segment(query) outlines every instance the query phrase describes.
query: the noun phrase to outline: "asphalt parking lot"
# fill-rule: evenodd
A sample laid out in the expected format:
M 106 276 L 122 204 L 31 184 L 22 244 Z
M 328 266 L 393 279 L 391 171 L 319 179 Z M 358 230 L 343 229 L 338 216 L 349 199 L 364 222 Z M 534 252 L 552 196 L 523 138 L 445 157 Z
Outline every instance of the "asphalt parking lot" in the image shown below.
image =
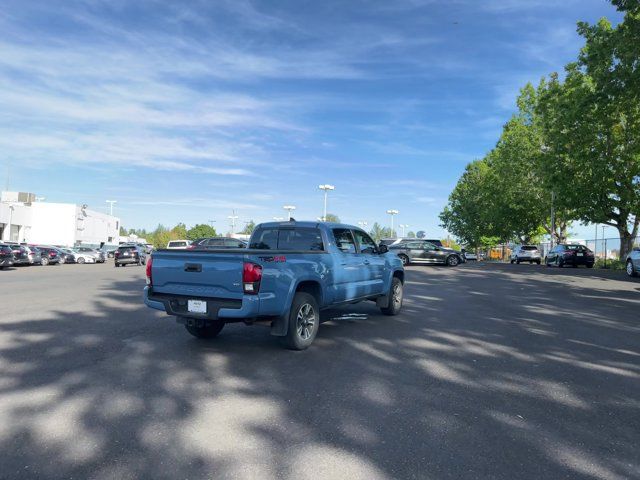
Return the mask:
M 520 265 L 468 264 L 457 268 L 409 267 L 404 312 L 398 317 L 383 317 L 371 302 L 328 313 L 313 347 L 303 352 L 284 351 L 264 327 L 228 325 L 218 339 L 204 342 L 191 337 L 170 318 L 142 305 L 143 267 L 114 268 L 111 261 L 104 265 L 73 265 L 22 268 L 0 272 L 3 298 L 0 304 L 0 478 L 72 478 L 89 479 L 166 478 L 317 479 L 562 478 L 609 479 L 640 478 L 640 284 L 617 273 Z

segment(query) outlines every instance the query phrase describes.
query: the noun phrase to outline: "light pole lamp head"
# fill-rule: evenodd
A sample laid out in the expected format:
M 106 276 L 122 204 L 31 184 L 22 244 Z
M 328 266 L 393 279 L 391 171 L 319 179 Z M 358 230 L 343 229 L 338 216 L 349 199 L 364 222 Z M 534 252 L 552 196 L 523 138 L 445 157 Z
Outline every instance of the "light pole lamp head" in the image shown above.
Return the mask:
M 290 205 L 287 205 L 283 206 L 283 209 L 290 211 L 295 210 L 296 208 L 296 206 Z
M 319 189 L 326 191 L 324 192 L 331 190 L 335 190 L 335 187 L 332 185 L 326 184 L 322 184 L 324 185 L 319 185 Z
M 399 211 L 394 209 L 391 209 L 386 211 L 387 214 L 394 215 L 399 214 Z

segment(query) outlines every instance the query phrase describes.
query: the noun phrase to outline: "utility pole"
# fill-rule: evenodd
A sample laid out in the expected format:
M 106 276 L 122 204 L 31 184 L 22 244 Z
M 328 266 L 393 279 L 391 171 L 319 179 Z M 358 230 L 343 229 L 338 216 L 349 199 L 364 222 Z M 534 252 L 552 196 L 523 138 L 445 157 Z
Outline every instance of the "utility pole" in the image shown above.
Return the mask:
M 555 215 L 555 191 L 552 190 L 551 195 L 551 245 L 552 249 L 554 247 L 555 239 L 556 228 Z
M 327 210 L 327 201 L 328 191 L 331 191 L 335 189 L 334 185 L 324 184 L 323 185 L 319 185 L 319 189 L 324 191 L 324 204 L 323 215 L 322 219 L 326 222 Z
M 228 217 L 231 221 L 231 233 L 233 236 L 234 232 L 236 221 L 239 217 L 236 214 L 235 209 L 232 210 L 232 215 Z
M 287 210 L 288 214 L 288 221 L 292 220 L 291 219 L 291 212 L 296 209 L 296 206 L 290 205 L 287 205 L 283 206 L 283 209 Z
M 210 223 L 211 228 L 214 228 L 214 225 L 212 224 L 216 223 L 216 220 L 208 220 L 209 225 Z
M 114 200 L 106 200 L 106 204 L 107 202 L 110 206 L 110 216 L 113 216 L 113 205 L 118 202 Z
M 394 233 L 394 216 L 400 213 L 399 212 L 399 211 L 395 209 L 390 209 L 385 212 L 391 216 L 391 234 L 393 237 Z

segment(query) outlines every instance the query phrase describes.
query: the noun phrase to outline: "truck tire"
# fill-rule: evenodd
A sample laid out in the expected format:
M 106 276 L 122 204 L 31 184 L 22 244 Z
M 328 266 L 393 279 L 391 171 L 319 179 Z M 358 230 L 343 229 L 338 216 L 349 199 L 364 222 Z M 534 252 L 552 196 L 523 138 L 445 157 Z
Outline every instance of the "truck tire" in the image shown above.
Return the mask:
M 307 293 L 301 292 L 297 292 L 294 297 L 289 314 L 287 334 L 281 340 L 286 348 L 293 350 L 303 350 L 309 347 L 315 338 L 320 324 L 320 317 L 318 304 L 315 297 Z
M 383 314 L 391 316 L 397 315 L 400 311 L 402 307 L 403 297 L 403 285 L 399 278 L 393 276 L 391 287 L 388 295 L 389 299 L 389 303 L 387 307 L 382 307 L 381 310 Z
M 192 335 L 198 338 L 205 339 L 213 338 L 217 336 L 221 331 L 225 325 L 224 321 L 217 320 L 209 322 L 207 325 L 200 326 L 192 325 L 185 325 L 186 330 Z

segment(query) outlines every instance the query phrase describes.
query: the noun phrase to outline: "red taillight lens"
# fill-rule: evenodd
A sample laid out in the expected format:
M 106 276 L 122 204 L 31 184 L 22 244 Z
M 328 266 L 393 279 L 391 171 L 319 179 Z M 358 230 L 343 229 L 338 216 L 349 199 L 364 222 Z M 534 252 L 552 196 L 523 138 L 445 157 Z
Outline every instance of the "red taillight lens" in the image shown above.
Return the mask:
M 243 266 L 243 287 L 244 293 L 249 294 L 256 294 L 259 292 L 260 284 L 262 276 L 262 266 L 249 262 L 245 262 Z
M 57 255 L 56 252 L 51 251 L 52 252 L 49 252 L 50 259 L 51 258 L 53 258 Z
M 565 251 L 563 254 L 563 256 L 568 257 L 572 256 L 576 253 L 573 251 Z
M 149 257 L 147 261 L 146 268 L 146 281 L 147 285 L 152 285 L 152 257 Z
M 119 253 L 120 255 L 119 251 L 115 251 L 117 252 L 114 252 L 114 257 L 119 257 Z

